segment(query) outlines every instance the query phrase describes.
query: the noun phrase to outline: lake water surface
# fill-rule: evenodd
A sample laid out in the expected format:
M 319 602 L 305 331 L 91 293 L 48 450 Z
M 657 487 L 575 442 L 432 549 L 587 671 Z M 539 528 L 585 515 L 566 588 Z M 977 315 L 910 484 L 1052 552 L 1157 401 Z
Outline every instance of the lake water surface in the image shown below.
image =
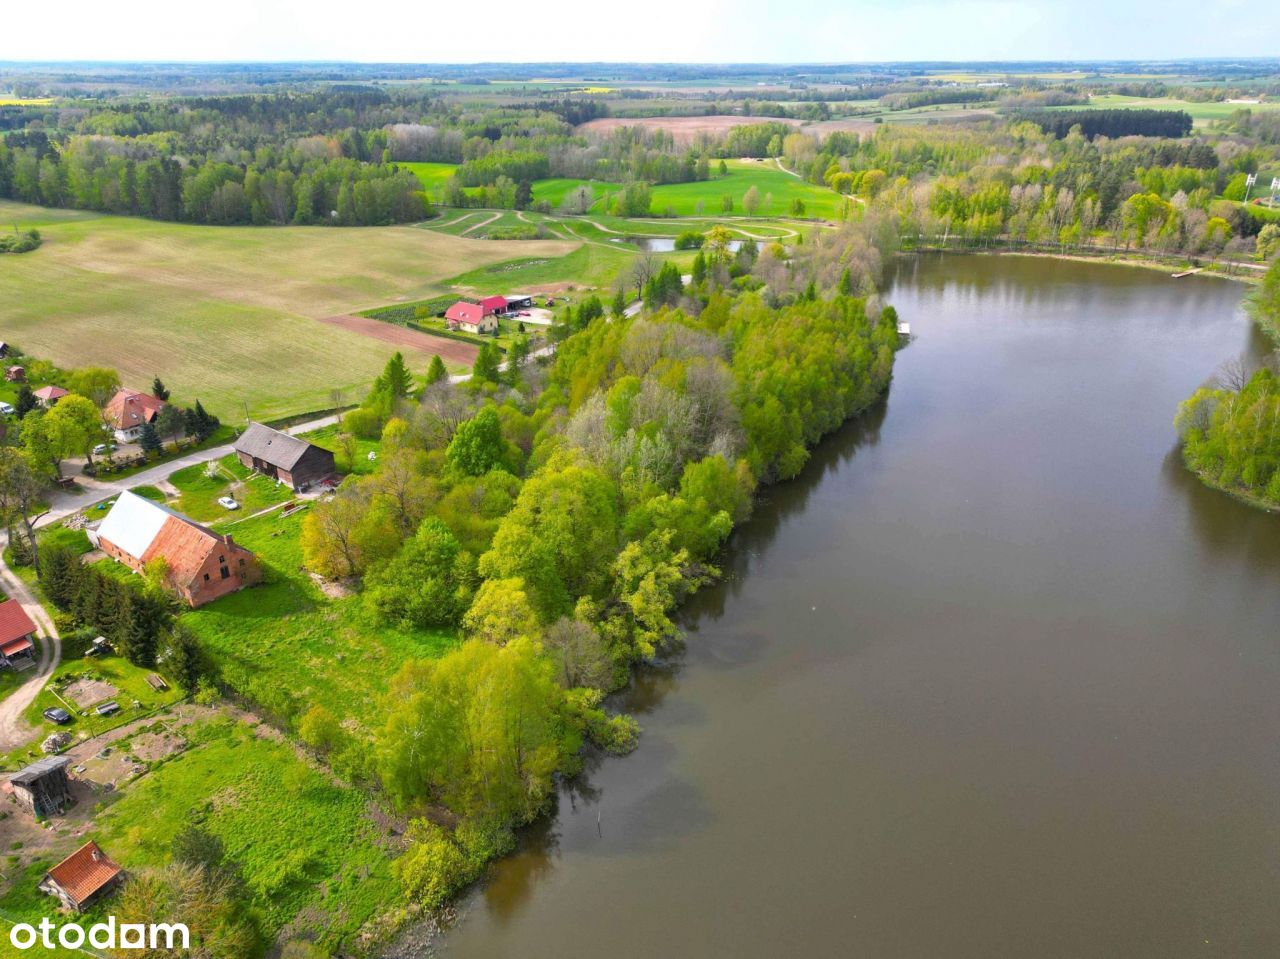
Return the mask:
M 1178 404 L 1226 358 L 1267 348 L 1239 310 L 1244 287 L 1204 276 L 1185 279 L 1124 267 L 1008 257 L 902 260 L 888 297 L 918 337 L 900 356 L 885 404 L 822 444 L 799 481 L 770 489 L 723 556 L 724 581 L 700 593 L 685 610 L 686 648 L 673 662 L 644 674 L 625 700 L 645 729 L 634 755 L 599 761 L 469 900 L 439 951 L 449 959 L 600 957 L 867 957 L 871 959 L 1153 959 L 1280 956 L 1280 519 L 1203 488 L 1181 469 L 1171 422 Z

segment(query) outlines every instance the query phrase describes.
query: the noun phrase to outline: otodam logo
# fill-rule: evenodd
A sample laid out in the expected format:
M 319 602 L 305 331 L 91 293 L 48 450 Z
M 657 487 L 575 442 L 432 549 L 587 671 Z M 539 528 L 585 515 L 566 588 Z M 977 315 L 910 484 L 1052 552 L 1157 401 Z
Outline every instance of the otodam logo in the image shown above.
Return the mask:
M 10 945 L 19 950 L 66 948 L 77 949 L 87 946 L 97 949 L 115 950 L 144 949 L 189 949 L 189 932 L 185 923 L 167 924 L 117 923 L 113 915 L 102 922 L 96 923 L 87 928 L 75 923 L 57 925 L 45 917 L 36 926 L 26 923 L 14 925 L 9 932 Z

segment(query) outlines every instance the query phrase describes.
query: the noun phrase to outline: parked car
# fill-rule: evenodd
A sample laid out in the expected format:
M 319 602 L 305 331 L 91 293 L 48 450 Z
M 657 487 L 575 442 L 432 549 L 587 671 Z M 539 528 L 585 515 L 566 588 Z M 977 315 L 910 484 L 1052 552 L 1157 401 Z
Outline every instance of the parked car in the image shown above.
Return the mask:
M 69 723 L 72 717 L 65 709 L 54 707 L 43 711 L 44 718 L 56 724 L 63 725 Z
M 12 404 L 5 402 L 0 402 L 0 414 L 10 415 L 16 412 Z
M 108 716 L 120 711 L 120 706 L 114 701 L 110 701 L 100 704 L 94 708 L 95 713 L 100 716 Z
M 225 496 L 218 499 L 217 501 L 219 505 L 228 510 L 236 510 L 240 508 L 240 505 L 233 497 Z
M 94 455 L 105 455 L 111 452 L 114 452 L 116 448 L 114 444 L 108 443 L 103 443 L 95 446 L 93 450 Z

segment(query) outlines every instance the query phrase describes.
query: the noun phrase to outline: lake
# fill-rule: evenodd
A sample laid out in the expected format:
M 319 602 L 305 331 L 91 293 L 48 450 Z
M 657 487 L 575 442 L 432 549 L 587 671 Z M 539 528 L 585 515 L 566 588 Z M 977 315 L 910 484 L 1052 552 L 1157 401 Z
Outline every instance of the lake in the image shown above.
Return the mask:
M 753 518 L 736 532 L 723 558 L 724 580 L 700 592 L 683 611 L 684 650 L 641 676 L 623 700 L 645 729 L 632 756 L 597 760 L 487 882 L 467 897 L 439 952 L 449 959 L 586 956 L 759 958 L 855 956 L 896 959 L 1267 957 L 1280 951 L 1280 519 L 1204 488 L 1180 466 L 1172 423 L 1177 404 L 1229 357 L 1267 349 L 1239 307 L 1245 287 L 1223 280 L 1048 259 L 963 256 L 899 261 L 887 298 L 915 331 L 884 403 L 824 442 L 799 480 L 766 490 Z

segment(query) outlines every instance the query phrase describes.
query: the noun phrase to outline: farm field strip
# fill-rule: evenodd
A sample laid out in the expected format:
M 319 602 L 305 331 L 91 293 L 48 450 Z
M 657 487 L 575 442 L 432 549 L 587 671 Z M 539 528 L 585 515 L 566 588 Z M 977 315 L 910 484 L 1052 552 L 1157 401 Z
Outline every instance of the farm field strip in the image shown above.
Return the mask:
M 27 216 L 46 216 L 45 244 L 33 253 L 7 258 L 0 274 L 0 326 L 5 338 L 66 368 L 92 361 L 116 367 L 126 384 L 143 388 L 158 373 L 170 384 L 179 403 L 199 399 L 215 413 L 267 418 L 327 407 L 332 389 L 358 391 L 374 379 L 393 347 L 387 343 L 319 321 L 394 301 L 420 299 L 445 291 L 447 276 L 532 254 L 557 259 L 573 251 L 568 242 L 500 242 L 444 236 L 411 227 L 348 228 L 290 227 L 202 227 L 111 216 L 73 215 L 0 201 L 0 221 L 27 223 Z M 410 365 L 424 369 L 430 353 L 420 348 L 409 350 Z

